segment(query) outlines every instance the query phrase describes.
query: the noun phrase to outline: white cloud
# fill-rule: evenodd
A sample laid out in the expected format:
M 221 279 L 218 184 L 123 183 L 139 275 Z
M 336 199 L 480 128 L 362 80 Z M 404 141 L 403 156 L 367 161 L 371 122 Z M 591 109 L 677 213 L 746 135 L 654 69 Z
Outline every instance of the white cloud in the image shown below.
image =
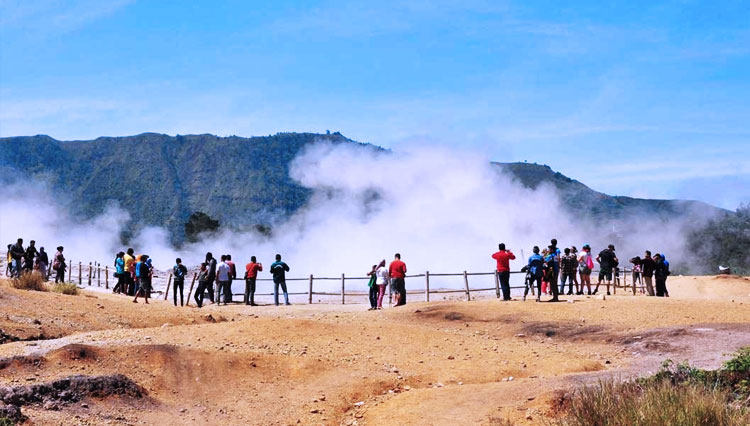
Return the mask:
M 27 34 L 35 34 L 39 36 L 46 36 L 75 30 L 91 22 L 103 17 L 110 16 L 118 10 L 134 2 L 134 0 L 4 0 L 0 2 L 0 27 L 4 28 L 4 32 L 12 30 L 22 30 Z

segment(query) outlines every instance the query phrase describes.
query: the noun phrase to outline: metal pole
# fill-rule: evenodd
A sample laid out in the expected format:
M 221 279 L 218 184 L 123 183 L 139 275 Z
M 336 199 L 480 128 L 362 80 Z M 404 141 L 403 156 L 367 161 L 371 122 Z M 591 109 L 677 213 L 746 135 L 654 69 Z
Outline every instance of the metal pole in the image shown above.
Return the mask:
M 429 302 L 430 300 L 430 286 L 429 275 L 429 271 L 426 271 L 425 274 L 425 293 L 426 301 Z
M 310 274 L 309 279 L 309 283 L 308 300 L 308 304 L 312 304 L 313 294 L 313 276 L 314 275 Z

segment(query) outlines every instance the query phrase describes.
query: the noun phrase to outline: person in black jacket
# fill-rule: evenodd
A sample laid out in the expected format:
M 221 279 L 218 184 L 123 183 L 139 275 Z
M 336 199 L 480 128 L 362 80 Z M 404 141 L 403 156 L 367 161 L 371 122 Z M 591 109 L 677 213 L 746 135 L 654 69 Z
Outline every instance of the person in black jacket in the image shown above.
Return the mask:
M 23 269 L 26 271 L 32 271 L 34 266 L 34 259 L 38 256 L 38 252 L 35 246 L 35 241 L 31 240 L 25 252 L 24 259 L 24 264 Z
M 184 306 L 183 303 L 184 280 L 188 273 L 187 269 L 182 263 L 181 258 L 176 258 L 176 263 L 173 268 L 173 295 L 174 305 L 177 306 L 177 292 L 179 289 L 180 297 L 180 306 Z
M 214 297 L 214 282 L 216 277 L 216 273 L 217 261 L 213 257 L 211 252 L 207 252 L 205 262 L 207 266 L 207 277 L 206 275 L 207 284 L 206 291 L 208 291 L 209 296 L 209 300 L 213 303 L 215 302 Z
M 649 250 L 645 250 L 645 257 L 641 259 L 642 271 L 643 278 L 646 288 L 648 296 L 655 296 L 654 288 L 653 286 L 652 279 L 656 265 L 655 261 L 654 261 Z
M 290 305 L 285 278 L 285 273 L 290 270 L 289 266 L 281 260 L 281 255 L 277 253 L 275 257 L 276 261 L 270 266 L 270 271 L 273 275 L 274 287 L 274 302 L 277 307 L 279 304 L 278 291 L 280 285 L 284 295 L 285 305 Z
M 11 276 L 16 278 L 20 277 L 23 259 L 26 251 L 23 247 L 23 239 L 18 237 L 17 243 L 11 246 L 10 250 L 12 261 L 11 272 Z
M 656 297 L 669 297 L 669 295 L 666 286 L 666 279 L 670 274 L 669 267 L 664 258 L 658 253 L 654 256 L 655 264 L 654 274 L 656 285 Z

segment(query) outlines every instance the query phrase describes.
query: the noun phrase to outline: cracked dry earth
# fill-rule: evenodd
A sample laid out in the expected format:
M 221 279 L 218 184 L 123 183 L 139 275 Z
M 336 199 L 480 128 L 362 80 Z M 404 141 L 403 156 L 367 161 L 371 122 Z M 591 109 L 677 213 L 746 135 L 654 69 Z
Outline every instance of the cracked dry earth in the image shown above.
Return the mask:
M 507 419 L 517 424 L 538 424 L 557 415 L 554 403 L 560 392 L 605 377 L 633 377 L 655 371 L 664 359 L 686 360 L 703 367 L 718 367 L 730 352 L 750 344 L 750 280 L 739 277 L 671 277 L 669 283 L 671 299 L 652 298 L 621 291 L 605 300 L 587 296 L 568 297 L 573 303 L 502 302 L 493 298 L 473 301 L 413 302 L 403 307 L 369 312 L 363 304 L 345 305 L 321 304 L 286 307 L 207 306 L 203 309 L 177 308 L 161 300 L 146 306 L 112 294 L 86 293 L 76 296 L 21 291 L 0 286 L 0 328 L 6 337 L 0 347 L 0 386 L 15 387 L 49 383 L 72 376 L 96 377 L 123 374 L 145 392 L 142 396 L 96 393 L 70 403 L 21 405 L 28 424 L 355 424 L 363 425 L 422 424 L 494 424 Z

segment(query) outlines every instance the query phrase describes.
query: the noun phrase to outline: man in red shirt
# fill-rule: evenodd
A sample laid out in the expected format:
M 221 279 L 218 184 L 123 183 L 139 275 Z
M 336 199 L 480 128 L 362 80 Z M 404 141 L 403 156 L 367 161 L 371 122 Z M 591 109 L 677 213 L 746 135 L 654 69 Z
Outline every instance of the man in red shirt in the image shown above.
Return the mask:
M 244 302 L 246 305 L 257 306 L 254 302 L 254 295 L 256 288 L 256 283 L 257 273 L 262 270 L 262 263 L 256 263 L 256 257 L 251 255 L 251 262 L 246 265 L 245 281 L 246 281 L 244 297 Z
M 497 272 L 503 295 L 503 300 L 506 301 L 511 300 L 510 293 L 510 287 L 509 282 L 510 272 L 509 261 L 515 259 L 515 255 L 510 250 L 506 250 L 504 242 L 498 245 L 499 251 L 493 254 L 491 257 L 497 261 Z
M 401 255 L 396 252 L 395 259 L 389 264 L 389 273 L 391 280 L 391 287 L 393 294 L 393 301 L 395 306 L 401 306 L 406 304 L 405 276 L 407 271 L 405 263 L 401 259 Z

